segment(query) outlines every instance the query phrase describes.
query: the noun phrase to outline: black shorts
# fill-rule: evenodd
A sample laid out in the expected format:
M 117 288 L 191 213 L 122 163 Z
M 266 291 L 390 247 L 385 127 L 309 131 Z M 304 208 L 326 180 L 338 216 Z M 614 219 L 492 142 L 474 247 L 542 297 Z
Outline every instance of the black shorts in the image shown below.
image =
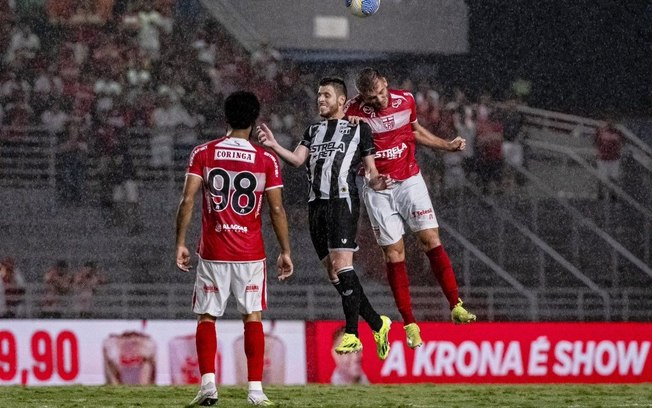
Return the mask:
M 328 255 L 331 250 L 341 250 L 358 251 L 358 246 L 355 240 L 357 232 L 357 228 L 359 215 L 359 199 L 355 197 L 350 199 L 316 199 L 309 203 L 309 226 L 312 242 L 319 259 L 322 260 Z

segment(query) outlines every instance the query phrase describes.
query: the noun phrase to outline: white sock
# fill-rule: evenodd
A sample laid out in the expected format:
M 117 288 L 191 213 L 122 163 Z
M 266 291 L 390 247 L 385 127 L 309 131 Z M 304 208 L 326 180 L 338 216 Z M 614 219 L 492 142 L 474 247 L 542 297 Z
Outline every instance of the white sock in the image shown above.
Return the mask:
M 203 387 L 208 384 L 211 383 L 216 386 L 215 375 L 215 373 L 205 373 L 207 374 L 203 374 L 201 380 L 201 386 Z
M 256 391 L 262 392 L 263 391 L 262 386 L 262 382 L 260 381 L 249 381 L 248 384 L 248 390 L 249 392 Z

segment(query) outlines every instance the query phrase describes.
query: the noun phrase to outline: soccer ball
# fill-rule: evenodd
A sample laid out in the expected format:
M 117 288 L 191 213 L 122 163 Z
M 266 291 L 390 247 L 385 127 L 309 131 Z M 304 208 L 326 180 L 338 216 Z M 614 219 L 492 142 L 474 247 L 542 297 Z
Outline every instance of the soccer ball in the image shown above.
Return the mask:
M 374 14 L 378 11 L 380 4 L 380 0 L 345 0 L 345 4 L 346 6 L 352 14 L 358 17 L 365 17 L 370 16 Z

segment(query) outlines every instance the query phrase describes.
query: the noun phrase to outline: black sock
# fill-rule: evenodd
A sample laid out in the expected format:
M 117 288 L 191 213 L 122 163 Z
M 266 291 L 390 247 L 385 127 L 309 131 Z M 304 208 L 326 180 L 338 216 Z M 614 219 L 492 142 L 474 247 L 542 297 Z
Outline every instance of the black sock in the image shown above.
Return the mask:
M 333 282 L 333 284 L 340 294 L 342 299 L 342 305 L 345 316 L 346 324 L 345 332 L 351 334 L 358 336 L 358 318 L 360 310 L 360 301 L 361 303 L 360 292 L 361 288 L 353 269 L 348 269 L 338 273 L 339 282 Z
M 365 294 L 361 284 L 356 274 L 354 273 L 356 283 L 359 288 L 360 296 L 360 302 L 359 313 L 362 318 L 366 321 L 373 331 L 379 331 L 381 328 L 383 323 L 379 314 L 374 310 Z

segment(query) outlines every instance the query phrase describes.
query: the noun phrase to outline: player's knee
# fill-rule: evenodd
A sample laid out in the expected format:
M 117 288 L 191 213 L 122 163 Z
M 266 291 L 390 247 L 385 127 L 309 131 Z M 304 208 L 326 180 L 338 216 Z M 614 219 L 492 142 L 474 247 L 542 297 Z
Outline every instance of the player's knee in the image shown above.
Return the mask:
M 340 284 L 336 286 L 341 296 L 349 296 L 353 294 L 359 293 L 360 289 L 360 285 L 354 270 L 352 269 L 348 269 L 338 273 L 337 276 L 339 278 Z
M 403 262 L 405 259 L 405 252 L 403 246 L 393 245 L 389 245 L 391 246 L 384 247 L 385 261 L 392 263 Z
M 425 230 L 420 232 L 418 236 L 419 240 L 422 250 L 427 251 L 441 245 L 440 237 L 439 236 L 438 229 L 434 228 L 435 229 L 431 229 Z

